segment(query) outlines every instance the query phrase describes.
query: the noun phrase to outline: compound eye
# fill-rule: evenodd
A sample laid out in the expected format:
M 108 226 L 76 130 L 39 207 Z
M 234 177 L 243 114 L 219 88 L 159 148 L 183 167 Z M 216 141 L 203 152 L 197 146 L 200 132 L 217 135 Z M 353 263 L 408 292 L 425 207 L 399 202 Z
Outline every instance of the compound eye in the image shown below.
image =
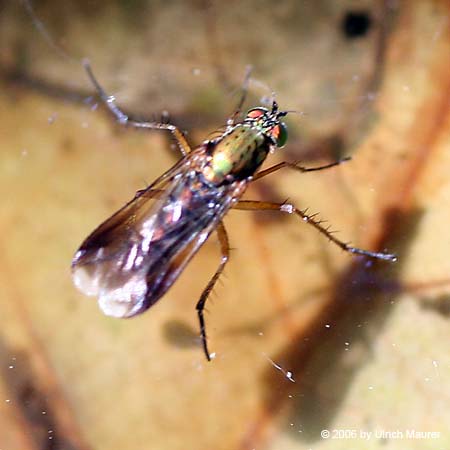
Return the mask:
M 267 109 L 262 107 L 257 107 L 259 108 L 254 108 L 248 111 L 246 117 L 250 119 L 257 119 L 265 115 L 268 111 Z
M 276 140 L 277 146 L 277 147 L 281 148 L 282 147 L 286 144 L 288 136 L 287 128 L 286 125 L 282 122 L 280 122 L 280 123 L 274 126 L 271 131 L 271 136 Z

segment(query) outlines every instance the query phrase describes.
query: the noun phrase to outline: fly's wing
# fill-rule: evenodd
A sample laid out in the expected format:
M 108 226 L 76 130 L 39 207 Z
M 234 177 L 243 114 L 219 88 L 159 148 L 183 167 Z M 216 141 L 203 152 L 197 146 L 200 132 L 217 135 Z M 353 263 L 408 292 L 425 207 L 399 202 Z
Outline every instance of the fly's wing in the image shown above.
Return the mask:
M 222 217 L 231 206 L 234 198 L 241 195 L 244 185 L 240 183 L 214 188 L 199 180 L 198 173 L 190 169 L 188 156 L 186 163 L 175 167 L 168 181 L 160 184 L 150 186 L 146 191 L 139 195 L 96 229 L 84 242 L 74 257 L 72 268 L 75 285 L 86 295 L 98 297 L 100 307 L 105 314 L 117 317 L 129 317 L 142 312 L 159 299 L 175 281 L 185 266 L 215 228 Z
M 171 182 L 171 177 L 182 171 L 182 167 L 178 164 L 167 172 L 168 176 L 160 178 L 145 190 L 137 193 L 135 197 L 99 226 L 86 238 L 74 256 L 72 263 L 72 270 L 74 282 L 78 289 L 88 296 L 96 296 L 100 294 L 101 287 L 105 284 L 108 273 L 113 273 L 117 271 L 115 267 L 120 261 L 124 254 L 128 253 L 133 245 L 133 239 L 136 240 L 135 224 L 138 216 L 150 216 L 157 207 L 154 203 L 155 198 L 162 198 L 165 194 L 163 189 L 168 187 Z M 116 277 L 118 284 L 122 277 Z M 114 276 L 111 275 L 111 283 Z

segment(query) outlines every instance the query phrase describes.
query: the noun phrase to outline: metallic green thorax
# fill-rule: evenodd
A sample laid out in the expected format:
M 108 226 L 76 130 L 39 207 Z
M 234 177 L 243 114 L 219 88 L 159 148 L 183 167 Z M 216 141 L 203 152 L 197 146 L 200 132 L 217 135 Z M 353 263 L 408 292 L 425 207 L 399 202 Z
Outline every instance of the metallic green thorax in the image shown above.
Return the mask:
M 204 143 L 203 147 L 206 151 L 207 161 L 202 170 L 204 178 L 209 182 L 217 185 L 247 179 L 254 175 L 271 150 L 284 146 L 287 139 L 287 132 L 286 125 L 279 119 L 287 115 L 287 111 L 279 111 L 277 104 L 274 100 L 271 111 L 261 106 L 248 111 L 242 123 L 230 124 L 226 131 L 221 137 Z
M 243 179 L 253 174 L 265 159 L 270 149 L 270 142 L 262 131 L 250 124 L 241 123 L 235 126 L 232 130 L 217 141 L 212 141 L 209 143 L 211 158 L 204 176 L 211 182 L 216 183 L 220 183 L 231 176 L 233 180 L 238 179 Z

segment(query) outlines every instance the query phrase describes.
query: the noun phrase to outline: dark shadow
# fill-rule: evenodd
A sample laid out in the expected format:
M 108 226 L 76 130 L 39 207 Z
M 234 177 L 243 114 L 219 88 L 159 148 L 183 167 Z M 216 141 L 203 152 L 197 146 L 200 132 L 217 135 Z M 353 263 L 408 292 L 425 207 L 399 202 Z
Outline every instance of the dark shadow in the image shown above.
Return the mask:
M 202 344 L 199 333 L 199 330 L 192 327 L 184 322 L 177 320 L 169 320 L 164 323 L 163 328 L 163 335 L 165 339 L 169 344 L 182 349 L 197 347 L 200 349 Z
M 447 318 L 450 318 L 450 295 L 445 294 L 437 296 L 435 295 L 431 298 L 422 295 L 419 299 L 421 304 L 422 308 L 426 310 L 430 310 L 439 314 Z
M 0 400 L 11 405 L 11 415 L 15 417 L 18 423 L 23 425 L 22 433 L 28 436 L 33 443 L 33 448 L 44 450 L 74 450 L 78 448 L 59 428 L 55 415 L 47 399 L 48 395 L 38 382 L 27 354 L 22 351 L 13 351 L 5 346 L 4 342 L 0 341 L 0 375 L 7 390 L 8 398 Z
M 372 26 L 372 19 L 369 11 L 361 10 L 355 10 L 353 11 L 348 11 L 344 16 L 342 20 L 341 26 L 342 32 L 347 39 L 353 39 L 362 38 L 367 35 L 370 30 Z

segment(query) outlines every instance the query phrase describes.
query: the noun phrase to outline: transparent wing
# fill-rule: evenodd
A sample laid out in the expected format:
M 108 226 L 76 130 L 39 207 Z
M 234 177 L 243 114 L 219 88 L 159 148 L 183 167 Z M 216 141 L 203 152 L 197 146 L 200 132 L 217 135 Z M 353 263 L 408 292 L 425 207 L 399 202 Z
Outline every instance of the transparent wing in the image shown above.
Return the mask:
M 83 243 L 73 259 L 72 270 L 75 284 L 86 295 L 98 297 L 99 305 L 105 314 L 117 317 L 129 317 L 144 311 L 159 299 L 175 281 L 191 258 L 205 241 L 231 206 L 234 198 L 240 197 L 245 187 L 242 182 L 218 187 L 212 187 L 206 183 L 192 166 L 192 158 L 190 154 L 151 186 L 137 196 L 97 228 Z

